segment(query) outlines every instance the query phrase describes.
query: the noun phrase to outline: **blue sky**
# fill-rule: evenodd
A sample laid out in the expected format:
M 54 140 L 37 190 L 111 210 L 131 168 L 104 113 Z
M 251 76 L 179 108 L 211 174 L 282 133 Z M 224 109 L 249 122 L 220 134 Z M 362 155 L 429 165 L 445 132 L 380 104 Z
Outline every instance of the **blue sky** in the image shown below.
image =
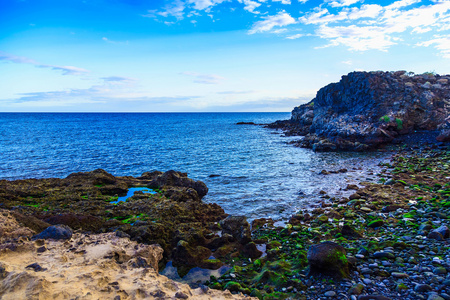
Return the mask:
M 339 80 L 341 76 L 355 70 L 404 70 L 420 73 L 432 71 L 441 74 L 450 73 L 450 0 L 400 0 L 394 1 L 342 0 L 87 0 L 46 1 L 41 0 L 0 0 L 0 111 L 99 112 L 256 111 L 290 111 L 293 107 L 310 100 L 322 86 Z

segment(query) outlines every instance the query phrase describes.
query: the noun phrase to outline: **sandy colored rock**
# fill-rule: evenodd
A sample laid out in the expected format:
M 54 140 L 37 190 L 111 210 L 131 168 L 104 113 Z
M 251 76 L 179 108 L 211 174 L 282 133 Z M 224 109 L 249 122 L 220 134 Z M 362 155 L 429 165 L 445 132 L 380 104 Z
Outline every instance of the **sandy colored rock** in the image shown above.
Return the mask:
M 0 264 L 5 270 L 0 281 L 0 298 L 4 300 L 16 299 L 114 299 L 118 296 L 122 299 L 175 299 L 181 296 L 188 296 L 184 299 L 251 299 L 243 295 L 232 295 L 229 291 L 225 292 L 214 290 L 191 289 L 188 285 L 175 282 L 157 273 L 157 263 L 162 257 L 162 250 L 160 246 L 139 244 L 126 238 L 117 237 L 114 233 L 107 233 L 91 235 L 75 233 L 71 240 L 65 241 L 45 240 L 46 251 L 38 254 L 36 242 L 28 241 L 28 251 L 15 252 L 7 249 L 0 254 Z M 31 264 L 37 264 L 45 270 L 37 272 L 31 268 L 25 268 Z M 137 258 L 143 264 L 150 267 L 140 267 L 136 262 Z M 16 226 L 13 221 L 10 226 Z
M 21 226 L 17 221 L 11 214 L 8 210 L 0 210 L 0 243 L 20 237 L 30 237 L 35 234 L 31 229 Z

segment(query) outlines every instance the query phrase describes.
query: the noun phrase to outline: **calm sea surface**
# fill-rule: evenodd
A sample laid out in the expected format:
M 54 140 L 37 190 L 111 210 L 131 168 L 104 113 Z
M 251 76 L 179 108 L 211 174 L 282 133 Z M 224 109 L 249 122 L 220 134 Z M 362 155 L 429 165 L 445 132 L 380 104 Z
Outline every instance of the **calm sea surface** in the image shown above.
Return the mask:
M 333 196 L 344 195 L 340 189 L 356 179 L 373 179 L 366 167 L 387 158 L 387 154 L 374 152 L 366 154 L 344 153 L 315 153 L 307 149 L 296 148 L 286 143 L 293 138 L 284 138 L 280 132 L 256 126 L 236 126 L 236 122 L 242 121 L 260 123 L 267 123 L 290 117 L 290 113 L 0 113 L 0 179 L 9 179 L 65 177 L 71 173 L 101 168 L 115 175 L 126 175 L 137 176 L 147 171 L 166 171 L 171 169 L 188 173 L 188 177 L 206 182 L 209 192 L 203 201 L 219 203 L 229 214 L 243 214 L 250 218 L 269 217 L 276 219 L 286 218 L 300 208 L 318 202 L 317 194 L 321 189 Z M 335 170 L 346 167 L 350 172 L 340 175 L 333 174 L 326 176 L 318 174 L 322 169 Z M 208 177 L 213 174 L 221 176 Z

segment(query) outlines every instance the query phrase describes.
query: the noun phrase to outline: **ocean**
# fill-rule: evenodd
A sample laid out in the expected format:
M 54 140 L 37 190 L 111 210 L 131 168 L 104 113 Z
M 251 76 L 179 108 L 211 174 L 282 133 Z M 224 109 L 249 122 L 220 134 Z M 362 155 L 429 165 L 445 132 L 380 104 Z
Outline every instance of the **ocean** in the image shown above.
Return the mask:
M 189 178 L 205 182 L 210 190 L 204 201 L 218 203 L 230 214 L 246 216 L 250 219 L 270 217 L 276 220 L 284 220 L 300 209 L 314 205 L 323 200 L 318 193 L 323 190 L 331 197 L 345 196 L 350 193 L 342 190 L 348 183 L 352 183 L 357 179 L 375 180 L 378 163 L 387 159 L 388 153 L 380 152 L 358 153 L 316 153 L 310 150 L 294 147 L 286 142 L 299 137 L 285 137 L 281 132 L 260 126 L 236 125 L 237 122 L 267 123 L 289 118 L 291 113 L 0 113 L 0 178 L 9 180 L 31 178 L 65 177 L 73 172 L 90 171 L 100 168 L 117 176 L 138 176 L 147 171 L 162 171 L 175 170 L 188 173 Z M 336 170 L 346 168 L 349 172 L 342 174 L 320 175 L 321 170 Z

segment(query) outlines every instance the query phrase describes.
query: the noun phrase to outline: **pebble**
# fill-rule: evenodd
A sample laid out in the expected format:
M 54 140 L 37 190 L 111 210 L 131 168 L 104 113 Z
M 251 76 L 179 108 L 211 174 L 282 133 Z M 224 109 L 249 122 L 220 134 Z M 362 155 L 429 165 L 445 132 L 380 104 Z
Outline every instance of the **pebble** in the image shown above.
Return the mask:
M 430 285 L 426 284 L 418 284 L 414 287 L 414 291 L 422 293 L 427 292 L 432 290 L 432 287 Z
M 327 291 L 324 295 L 327 297 L 335 297 L 336 296 L 336 292 L 332 291 Z
M 410 276 L 406 274 L 406 273 L 394 272 L 390 274 L 392 275 L 391 276 L 395 278 L 406 278 Z

